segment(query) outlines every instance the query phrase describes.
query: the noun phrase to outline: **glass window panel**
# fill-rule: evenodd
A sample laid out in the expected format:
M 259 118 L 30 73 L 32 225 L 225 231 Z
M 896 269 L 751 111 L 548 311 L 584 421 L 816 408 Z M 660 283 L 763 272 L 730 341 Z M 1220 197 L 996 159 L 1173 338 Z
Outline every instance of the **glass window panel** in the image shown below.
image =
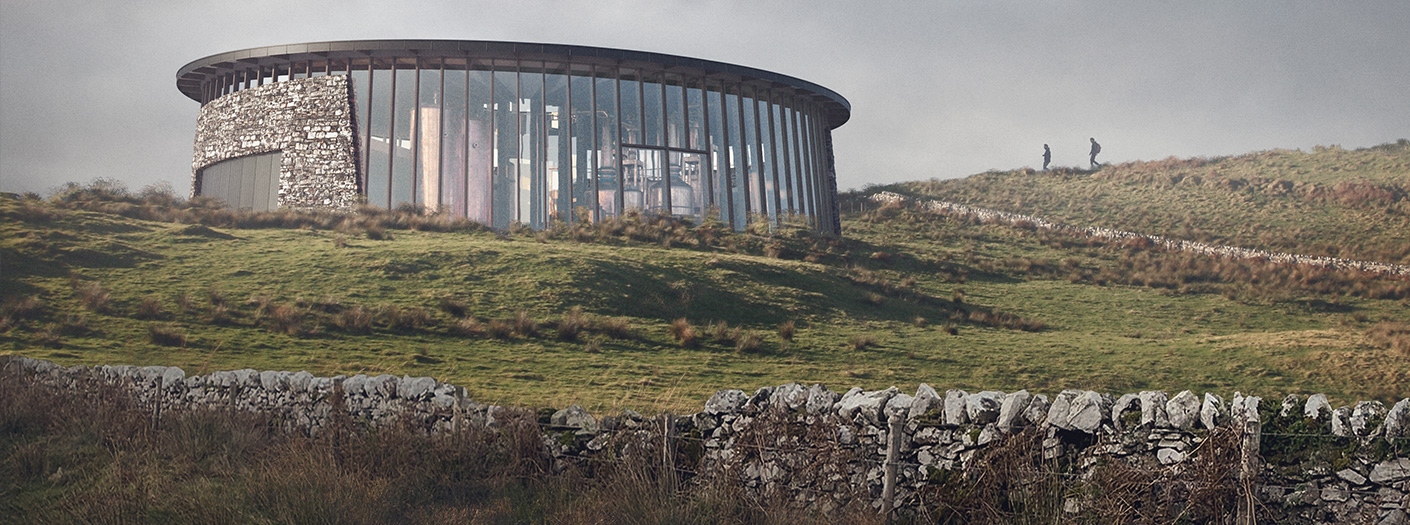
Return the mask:
M 442 114 L 440 139 L 441 147 L 441 201 L 444 211 L 455 216 L 463 217 L 467 216 L 467 184 L 468 163 L 467 148 L 467 70 L 447 69 L 444 73 L 442 93 Z
M 417 72 L 413 69 L 403 69 L 399 67 L 395 71 L 393 93 L 391 181 L 390 195 L 391 199 L 390 207 L 394 208 L 406 203 L 414 203 L 413 156 L 414 137 L 412 131 L 417 124 Z
M 440 177 L 441 165 L 442 110 L 441 105 L 441 72 L 438 66 L 433 69 L 424 69 L 420 70 L 416 116 L 417 131 L 416 144 L 417 150 L 416 167 L 417 173 L 414 185 L 416 191 L 415 202 L 424 207 L 427 212 L 438 212 L 441 199 L 441 181 Z
M 618 140 L 617 81 L 611 78 L 600 78 L 595 78 L 596 90 L 596 146 L 599 159 L 596 170 L 597 186 L 598 218 L 615 217 L 620 203 L 616 197 L 619 182 L 617 170 L 618 166 L 617 150 Z
M 699 220 L 703 219 L 704 210 L 702 160 L 702 155 L 697 153 L 672 153 L 672 180 L 671 184 L 672 206 L 672 213 L 679 216 L 687 216 Z
M 508 228 L 517 217 L 516 205 L 517 201 L 518 157 L 518 137 L 519 130 L 518 113 L 515 107 L 517 96 L 517 73 L 513 71 L 495 70 L 494 75 L 494 145 L 495 149 L 493 187 L 493 225 L 497 228 Z
M 758 153 L 758 136 L 756 124 L 756 112 L 757 104 L 752 96 L 753 92 L 745 92 L 747 96 L 743 98 L 741 110 L 743 115 L 744 150 L 744 168 L 747 172 L 747 185 L 748 213 L 753 214 L 759 214 L 765 211 L 761 204 L 762 190 L 760 186 L 761 180 L 761 164 Z
M 788 119 L 787 99 L 783 99 L 775 108 L 775 116 L 777 120 L 775 142 L 778 148 L 780 175 L 782 187 L 782 200 L 783 212 L 787 214 L 797 213 L 796 194 L 794 180 L 796 169 L 792 159 L 793 149 L 790 138 Z
M 688 142 L 685 138 L 685 126 L 684 89 L 679 83 L 679 79 L 672 79 L 673 83 L 667 84 L 665 94 L 666 122 L 667 126 L 665 131 L 668 147 L 688 147 Z
M 700 88 L 693 86 L 686 90 L 686 132 L 684 147 L 692 149 L 704 150 L 704 121 L 702 92 Z
M 794 126 L 792 138 L 796 147 L 795 159 L 798 163 L 799 176 L 798 195 L 799 204 L 803 214 L 810 215 L 812 211 L 808 201 L 808 181 L 811 176 L 809 172 L 809 165 L 806 152 L 806 133 L 802 126 L 805 121 L 800 111 L 796 108 L 793 112 L 791 121 Z
M 747 202 L 745 164 L 741 124 L 740 99 L 737 92 L 725 92 L 725 119 L 726 133 L 729 146 L 725 161 L 728 165 L 729 177 L 729 213 L 731 225 L 738 229 L 742 229 L 747 219 Z
M 369 125 L 367 185 L 366 190 L 369 204 L 387 208 L 391 207 L 389 195 L 390 181 L 391 152 L 392 148 L 391 137 L 392 88 L 393 70 L 379 69 L 371 72 L 371 100 Z
M 644 144 L 643 129 L 641 117 L 641 86 L 639 81 L 627 79 L 632 77 L 635 73 L 623 70 L 623 79 L 620 83 L 622 108 L 620 112 L 622 140 L 623 144 Z
M 706 92 L 706 102 L 703 109 L 707 111 L 709 139 L 709 172 L 707 176 L 708 187 L 703 190 L 708 194 L 707 201 L 716 217 L 723 221 L 728 221 L 728 202 L 727 198 L 728 178 L 728 143 L 724 137 L 723 115 L 724 109 L 722 94 L 718 86 L 711 86 Z
M 777 172 L 775 168 L 776 156 L 773 146 L 773 127 L 771 117 L 770 105 L 766 98 L 768 94 L 761 94 L 758 104 L 758 124 L 760 136 L 760 156 L 763 191 L 762 200 L 767 214 L 771 220 L 775 220 L 779 217 L 778 206 L 778 197 Z
M 469 70 L 468 75 L 468 98 L 466 131 L 467 173 L 467 217 L 487 225 L 491 224 L 492 199 L 491 184 L 493 169 L 492 111 L 493 103 L 491 96 L 493 78 L 490 71 L 482 70 Z
M 543 224 L 545 198 L 543 160 L 544 153 L 543 138 L 543 122 L 545 118 L 542 101 L 544 77 L 541 72 L 520 72 L 519 77 L 519 133 L 518 178 L 516 182 L 518 187 L 518 221 L 535 228 L 541 228 Z
M 568 78 L 566 74 L 550 73 L 545 76 L 545 88 L 544 99 L 546 144 L 545 171 L 548 207 L 547 216 L 550 221 L 568 221 L 568 215 L 571 210 L 570 188 L 571 184 L 569 134 Z
M 577 221 L 582 213 L 586 213 L 581 218 L 591 221 L 591 212 L 596 208 L 595 167 L 595 123 L 593 97 L 593 79 L 589 76 L 590 72 L 576 73 L 570 79 L 571 103 L 571 119 L 569 123 L 571 133 L 572 213 L 571 220 Z
M 367 143 L 368 135 L 368 114 L 367 107 L 370 100 L 369 93 L 369 73 L 365 68 L 353 70 L 350 77 L 352 92 L 351 98 L 355 122 L 358 127 L 356 136 L 359 142 L 357 146 L 359 155 L 358 162 L 358 171 L 362 178 L 361 184 L 365 192 L 367 185 L 366 179 L 368 163 L 367 156 L 369 148 Z
M 648 81 L 644 81 L 642 94 L 643 104 L 643 144 L 655 146 L 665 146 L 661 132 L 664 124 L 662 93 L 662 86 L 659 81 L 659 77 L 652 75 Z

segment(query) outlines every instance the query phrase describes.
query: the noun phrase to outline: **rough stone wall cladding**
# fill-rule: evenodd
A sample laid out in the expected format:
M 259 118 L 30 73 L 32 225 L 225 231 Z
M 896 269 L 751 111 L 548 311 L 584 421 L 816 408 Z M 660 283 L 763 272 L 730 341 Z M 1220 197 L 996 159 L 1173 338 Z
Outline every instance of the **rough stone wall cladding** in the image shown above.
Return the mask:
M 899 428 L 895 504 L 902 513 L 913 507 L 934 476 L 980 469 L 986 449 L 1018 435 L 1037 436 L 1044 459 L 1071 469 L 1064 475 L 1081 481 L 1101 465 L 1122 461 L 1152 475 L 1153 482 L 1174 485 L 1200 483 L 1180 476 L 1205 461 L 1219 461 L 1219 446 L 1232 446 L 1257 457 L 1279 433 L 1264 426 L 1276 419 L 1331 429 L 1325 438 L 1293 441 L 1295 447 L 1311 447 L 1334 438 L 1344 441 L 1332 447 L 1349 453 L 1328 458 L 1322 449 L 1277 450 L 1283 461 L 1251 463 L 1258 520 L 1281 523 L 1405 523 L 1410 497 L 1410 461 L 1399 444 L 1410 438 L 1410 397 L 1389 407 L 1373 401 L 1333 408 L 1324 395 L 1285 398 L 1280 405 L 1237 394 L 1228 402 L 1216 395 L 1151 391 L 1114 396 L 1091 391 L 1065 390 L 1051 399 L 1041 393 L 949 390 L 942 393 L 923 383 L 913 396 L 896 390 L 834 392 L 822 386 L 793 383 L 754 391 L 721 390 L 697 414 L 649 419 L 631 410 L 599 420 L 578 406 L 557 411 L 543 428 L 543 445 L 560 463 L 619 457 L 623 446 L 650 448 L 668 442 L 687 463 L 675 466 L 705 476 L 728 475 L 757 495 L 780 494 L 823 511 L 855 496 L 880 509 L 890 429 Z M 70 388 L 91 379 L 125 387 L 151 411 L 215 408 L 266 412 L 290 429 L 317 433 L 329 421 L 335 384 L 343 387 L 345 408 L 352 419 L 375 427 L 405 421 L 427 431 L 448 431 L 468 425 L 494 428 L 509 408 L 479 404 L 465 397 L 465 389 L 426 377 L 364 376 L 315 377 L 307 372 L 237 370 L 190 377 L 176 367 L 88 366 L 63 367 L 44 360 L 0 356 L 0 368 L 24 371 L 43 383 Z M 1084 501 L 1071 495 L 1063 509 L 1081 513 Z M 659 449 L 646 457 L 661 457 Z
M 194 150 L 192 196 L 199 194 L 199 170 L 216 162 L 243 156 L 281 150 L 279 206 L 286 208 L 311 208 L 350 210 L 358 201 L 358 185 L 353 120 L 347 76 L 331 75 L 278 82 L 229 94 L 204 105 L 199 113 Z

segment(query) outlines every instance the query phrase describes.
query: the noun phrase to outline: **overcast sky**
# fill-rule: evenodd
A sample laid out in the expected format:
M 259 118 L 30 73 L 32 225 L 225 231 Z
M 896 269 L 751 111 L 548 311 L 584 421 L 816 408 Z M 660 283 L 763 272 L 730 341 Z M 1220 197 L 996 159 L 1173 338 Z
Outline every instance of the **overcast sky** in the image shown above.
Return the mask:
M 1041 166 L 1042 143 L 1051 144 L 1057 165 L 1085 165 L 1089 136 L 1103 143 L 1102 159 L 1110 162 L 1234 154 L 1276 148 L 1310 148 L 1315 145 L 1370 146 L 1410 136 L 1410 3 L 1405 0 L 1329 1 L 973 1 L 860 2 L 853 0 L 773 1 L 652 0 L 362 1 L 301 2 L 294 0 L 190 1 L 0 0 L 0 191 L 42 193 L 64 182 L 113 176 L 134 189 L 166 180 L 182 193 L 188 189 L 197 104 L 175 90 L 175 73 L 182 65 L 205 56 L 251 47 L 328 40 L 379 39 L 484 39 L 590 45 L 674 54 L 744 65 L 798 77 L 831 88 L 851 101 L 852 120 L 834 132 L 839 189 L 917 179 L 961 177 L 984 170 Z

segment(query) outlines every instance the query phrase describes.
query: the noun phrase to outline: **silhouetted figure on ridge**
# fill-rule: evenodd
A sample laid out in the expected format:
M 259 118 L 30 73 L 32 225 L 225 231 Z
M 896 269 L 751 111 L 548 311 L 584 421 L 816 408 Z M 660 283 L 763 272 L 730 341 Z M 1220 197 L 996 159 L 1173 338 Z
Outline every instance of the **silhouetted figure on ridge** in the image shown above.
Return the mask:
M 1090 158 L 1091 168 L 1095 169 L 1101 165 L 1096 161 L 1096 157 L 1101 151 L 1101 146 L 1094 138 L 1090 138 L 1091 146 L 1090 154 Z
M 1051 152 L 1049 148 L 1048 144 L 1044 144 L 1043 163 L 1043 171 L 1047 171 L 1051 158 Z

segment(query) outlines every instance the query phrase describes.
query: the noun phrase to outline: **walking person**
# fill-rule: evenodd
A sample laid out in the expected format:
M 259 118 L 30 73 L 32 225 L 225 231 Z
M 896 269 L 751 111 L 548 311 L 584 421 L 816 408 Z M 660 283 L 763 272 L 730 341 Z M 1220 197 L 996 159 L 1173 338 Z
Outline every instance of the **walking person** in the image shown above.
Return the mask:
M 1042 170 L 1047 172 L 1051 157 L 1051 152 L 1049 148 L 1048 144 L 1044 144 L 1043 162 L 1043 166 Z
M 1091 145 L 1090 156 L 1090 160 L 1091 168 L 1095 169 L 1101 165 L 1096 161 L 1096 157 L 1101 151 L 1101 146 L 1094 138 L 1090 138 Z

